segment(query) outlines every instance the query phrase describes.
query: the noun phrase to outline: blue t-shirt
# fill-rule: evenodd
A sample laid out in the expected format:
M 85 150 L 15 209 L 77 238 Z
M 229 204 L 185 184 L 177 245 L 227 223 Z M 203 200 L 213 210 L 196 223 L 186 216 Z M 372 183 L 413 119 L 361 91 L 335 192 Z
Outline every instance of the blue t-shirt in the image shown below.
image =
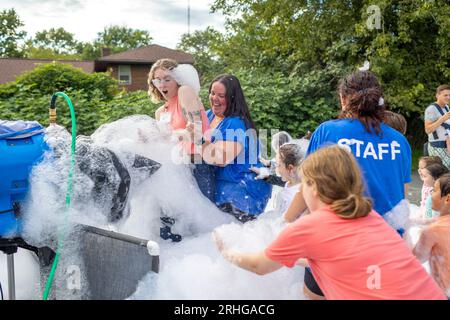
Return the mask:
M 212 142 L 221 141 L 231 141 L 240 143 L 243 147 L 242 151 L 233 162 L 223 167 L 216 167 L 216 188 L 215 201 L 217 206 L 226 203 L 230 203 L 239 210 L 254 215 L 258 215 L 263 212 L 271 195 L 272 186 L 264 181 L 260 180 L 255 180 L 256 174 L 250 171 L 250 167 L 262 167 L 258 157 L 259 153 L 257 137 L 250 134 L 246 134 L 246 129 L 245 122 L 239 117 L 225 117 L 212 132 L 211 137 Z M 210 123 L 215 117 L 211 110 L 207 110 L 207 115 Z
M 363 124 L 358 119 L 342 119 L 328 121 L 320 125 L 313 134 L 308 149 L 307 154 L 311 153 L 323 146 L 330 144 L 336 144 L 348 146 L 358 162 L 365 180 L 366 190 L 366 194 L 373 199 L 374 207 L 375 211 L 382 215 L 394 208 L 401 200 L 405 198 L 404 189 L 404 183 L 411 183 L 411 149 L 407 140 L 401 133 L 382 123 L 380 135 L 367 132 Z

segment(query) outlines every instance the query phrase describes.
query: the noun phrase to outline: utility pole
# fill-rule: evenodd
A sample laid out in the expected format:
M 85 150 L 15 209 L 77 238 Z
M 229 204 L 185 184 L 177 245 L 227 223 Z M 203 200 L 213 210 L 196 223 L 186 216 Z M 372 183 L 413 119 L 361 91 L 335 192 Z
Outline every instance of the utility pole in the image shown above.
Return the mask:
M 188 35 L 192 34 L 191 33 L 191 2 L 192 1 L 188 0 Z

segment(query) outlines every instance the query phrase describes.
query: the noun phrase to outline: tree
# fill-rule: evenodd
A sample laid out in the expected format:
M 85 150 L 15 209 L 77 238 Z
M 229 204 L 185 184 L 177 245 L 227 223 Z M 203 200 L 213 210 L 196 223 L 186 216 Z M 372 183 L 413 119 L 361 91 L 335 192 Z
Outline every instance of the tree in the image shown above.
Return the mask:
M 78 43 L 75 39 L 73 34 L 67 31 L 63 28 L 52 28 L 50 29 L 37 32 L 33 41 L 33 45 L 41 49 L 49 49 L 58 54 L 72 54 L 76 52 L 76 48 Z
M 144 46 L 151 44 L 152 38 L 147 31 L 143 30 L 134 29 L 123 26 L 112 25 L 104 28 L 103 32 L 99 32 L 97 39 L 95 42 L 96 46 L 105 46 L 111 48 L 113 53 L 116 53 L 138 48 Z
M 118 53 L 134 49 L 151 44 L 152 38 L 147 31 L 129 28 L 125 26 L 121 26 L 113 25 L 114 26 L 105 27 L 103 31 L 98 33 L 96 38 L 92 43 L 86 42 L 78 42 L 76 45 L 76 51 L 82 60 L 94 60 L 100 58 L 102 54 L 102 48 L 107 47 L 111 49 L 111 53 Z
M 287 0 L 216 0 L 211 10 L 220 11 L 227 17 L 226 28 L 223 45 L 219 51 L 223 60 L 232 69 L 246 68 L 263 70 L 270 77 L 275 72 L 282 72 L 286 77 L 299 78 L 305 83 L 319 80 L 328 82 L 314 84 L 331 94 L 335 91 L 337 81 L 342 74 L 355 70 L 366 60 L 370 61 L 372 71 L 376 73 L 383 86 L 385 98 L 390 108 L 405 115 L 411 120 L 421 119 L 426 105 L 433 101 L 435 88 L 440 84 L 450 82 L 449 53 L 450 46 L 448 32 L 450 25 L 450 7 L 447 0 L 420 1 L 412 0 L 380 0 L 376 2 L 369 0 L 322 0 L 318 1 L 304 0 L 295 1 Z M 423 123 L 417 122 L 409 126 L 410 140 L 414 137 L 423 138 Z M 333 101 L 327 100 L 331 105 Z
M 76 47 L 77 52 L 81 59 L 82 60 L 94 60 L 100 57 L 101 55 L 101 48 L 99 44 L 87 42 L 78 42 L 77 46 Z
M 225 66 L 220 56 L 219 47 L 223 40 L 223 34 L 208 26 L 204 31 L 196 31 L 191 34 L 183 34 L 180 42 L 177 46 L 177 48 L 193 55 L 195 61 L 195 65 L 202 78 L 211 78 L 211 75 L 216 75 L 223 72 Z
M 18 30 L 25 25 L 23 23 L 20 19 L 14 9 L 8 10 L 2 10 L 0 13 L 0 57 L 22 57 L 24 53 L 20 50 L 18 42 L 24 39 L 26 35 L 26 31 Z

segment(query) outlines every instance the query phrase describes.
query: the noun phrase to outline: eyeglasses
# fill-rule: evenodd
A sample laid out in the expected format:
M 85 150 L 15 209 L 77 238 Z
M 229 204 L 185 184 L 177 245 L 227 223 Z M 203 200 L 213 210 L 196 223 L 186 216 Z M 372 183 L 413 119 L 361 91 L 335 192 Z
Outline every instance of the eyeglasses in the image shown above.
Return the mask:
M 162 83 L 168 83 L 173 80 L 171 77 L 167 77 L 163 79 L 157 79 L 159 78 L 153 79 L 151 80 L 152 84 L 157 87 L 160 86 L 161 86 Z

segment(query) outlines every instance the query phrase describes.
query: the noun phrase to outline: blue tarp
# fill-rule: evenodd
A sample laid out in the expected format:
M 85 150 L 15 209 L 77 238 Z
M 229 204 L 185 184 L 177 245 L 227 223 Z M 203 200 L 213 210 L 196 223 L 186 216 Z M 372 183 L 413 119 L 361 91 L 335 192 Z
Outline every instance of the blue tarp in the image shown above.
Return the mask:
M 21 204 L 26 198 L 29 186 L 29 175 L 34 164 L 41 160 L 44 153 L 48 148 L 44 140 L 44 129 L 37 121 L 12 121 L 0 120 L 0 237 L 6 237 L 15 236 L 20 233 L 20 221 L 19 217 Z
M 0 120 L 0 140 L 5 139 L 13 139 L 26 137 L 34 135 L 43 132 L 44 127 L 36 121 L 31 121 L 15 120 L 17 121 Z

